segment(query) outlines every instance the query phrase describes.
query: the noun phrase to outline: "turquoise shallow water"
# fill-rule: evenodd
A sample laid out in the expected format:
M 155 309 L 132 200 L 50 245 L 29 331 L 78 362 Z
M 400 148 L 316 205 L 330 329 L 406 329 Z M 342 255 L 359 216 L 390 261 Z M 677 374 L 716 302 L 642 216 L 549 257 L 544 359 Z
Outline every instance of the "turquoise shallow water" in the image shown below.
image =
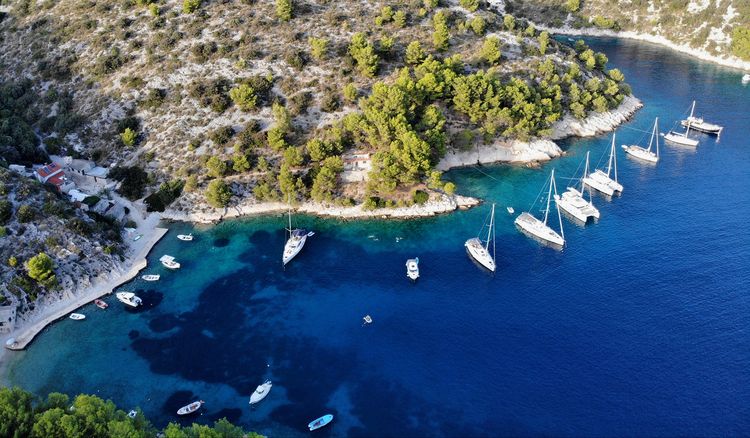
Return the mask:
M 106 313 L 88 305 L 84 322 L 64 320 L 45 330 L 27 351 L 14 355 L 8 379 L 32 391 L 94 392 L 127 409 L 139 405 L 158 426 L 175 420 L 175 409 L 198 397 L 207 402 L 202 415 L 189 420 L 207 422 L 223 416 L 272 437 L 306 434 L 306 423 L 327 412 L 337 415 L 332 425 L 315 433 L 334 436 L 496 436 L 500 435 L 629 436 L 742 436 L 750 433 L 750 297 L 750 238 L 747 232 L 750 176 L 750 87 L 742 87 L 739 72 L 702 63 L 659 47 L 627 41 L 601 39 L 589 41 L 623 71 L 645 106 L 617 135 L 623 195 L 610 201 L 595 197 L 602 221 L 583 228 L 564 222 L 568 246 L 560 252 L 539 246 L 516 231 L 504 207 L 510 205 L 519 213 L 531 205 L 552 168 L 562 177 L 574 173 L 588 149 L 596 163 L 609 146 L 610 136 L 562 142 L 567 155 L 535 169 L 504 165 L 452 171 L 446 177 L 456 182 L 460 192 L 498 203 L 496 275 L 482 273 L 466 256 L 462 242 L 478 233 L 489 206 L 422 220 L 345 222 L 298 216 L 298 224 L 317 231 L 298 258 L 281 270 L 284 217 L 276 216 L 227 222 L 209 228 L 175 223 L 149 257 L 150 271 L 164 274 L 157 284 L 136 281 L 122 288 L 136 291 L 147 301 L 144 310 L 128 313 L 113 301 Z M 703 135 L 697 151 L 663 145 L 661 162 L 654 168 L 623 157 L 618 144 L 640 140 L 658 114 L 665 130 L 687 110 L 693 97 L 699 99 L 699 112 L 727 128 L 719 141 Z M 250 392 L 266 378 L 275 382 L 269 397 L 252 410 L 246 405 Z M 405 278 L 404 260 L 419 255 L 422 278 L 414 285 Z M 174 274 L 158 267 L 159 255 L 174 254 L 184 267 Z M 192 231 L 197 237 L 191 244 L 178 241 L 174 235 Z M 363 328 L 360 318 L 369 313 L 375 323 Z

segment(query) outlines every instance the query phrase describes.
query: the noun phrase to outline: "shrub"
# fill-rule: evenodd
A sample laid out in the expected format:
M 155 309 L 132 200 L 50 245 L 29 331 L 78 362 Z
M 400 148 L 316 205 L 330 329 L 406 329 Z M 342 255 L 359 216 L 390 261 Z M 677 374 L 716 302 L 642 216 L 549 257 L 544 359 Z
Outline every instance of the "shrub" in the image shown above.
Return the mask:
M 183 13 L 188 14 L 195 12 L 200 6 L 201 4 L 201 0 L 183 0 Z
M 289 21 L 293 16 L 293 6 L 291 0 L 276 0 L 275 5 L 276 3 L 276 17 L 282 21 Z
M 53 270 L 54 268 L 54 264 L 51 258 L 46 254 L 42 252 L 28 260 L 25 265 L 29 276 L 31 278 L 41 285 L 46 288 L 53 288 L 57 286 L 57 281 Z
M 566 3 L 566 8 L 569 12 L 573 13 L 579 10 L 580 6 L 580 0 L 567 0 Z
M 480 53 L 480 57 L 484 60 L 491 65 L 496 64 L 501 57 L 500 45 L 500 41 L 498 37 L 492 36 L 485 39 L 482 46 Z
M 231 125 L 228 125 L 217 128 L 210 133 L 209 138 L 217 145 L 224 145 L 228 143 L 235 134 L 234 130 Z
M 505 15 L 503 18 L 503 22 L 504 26 L 507 31 L 513 31 L 515 27 L 515 18 L 511 15 Z
M 329 89 L 322 95 L 320 106 L 322 111 L 327 112 L 333 112 L 339 109 L 340 104 L 339 95 L 333 90 Z
M 124 145 L 128 147 L 132 147 L 135 144 L 136 140 L 136 133 L 130 128 L 126 128 L 120 135 L 121 140 Z
M 225 182 L 221 178 L 210 182 L 206 191 L 206 197 L 208 204 L 216 208 L 221 208 L 225 207 L 229 204 L 232 195 L 231 191 Z
M 405 59 L 406 63 L 414 65 L 420 64 L 425 58 L 425 53 L 419 41 L 413 41 L 407 46 Z
M 219 178 L 223 176 L 226 172 L 227 168 L 227 164 L 221 159 L 215 156 L 211 156 L 206 163 L 206 167 L 208 172 L 208 175 L 215 178 Z
M 131 200 L 137 199 L 141 197 L 148 181 L 148 175 L 142 168 L 135 166 L 130 167 L 116 167 L 110 170 L 108 176 L 114 180 L 122 182 L 118 190 L 122 195 Z
M 184 188 L 185 191 L 189 192 L 193 192 L 197 188 L 198 180 L 196 176 L 194 175 L 190 175 L 187 179 Z
M 30 222 L 34 219 L 36 215 L 36 211 L 30 206 L 25 204 L 19 207 L 16 213 L 16 216 L 19 222 L 24 223 Z
M 8 260 L 8 265 L 11 267 L 16 267 L 18 264 L 18 260 L 15 256 L 11 256 Z
M 479 0 L 460 0 L 460 5 L 471 12 L 473 12 L 477 10 L 479 6 Z
M 357 98 L 358 92 L 357 88 L 354 83 L 350 83 L 345 86 L 343 90 L 344 98 L 349 102 L 355 102 Z
M 377 71 L 378 67 L 379 58 L 371 44 L 367 40 L 363 33 L 357 33 L 353 35 L 348 51 L 357 64 L 358 68 L 362 74 L 368 77 L 374 77 Z
M 429 194 L 426 192 L 421 190 L 417 190 L 412 194 L 412 199 L 415 204 L 422 205 L 428 201 L 429 199 Z
M 433 36 L 433 46 L 438 50 L 445 50 L 448 46 L 450 36 L 448 28 L 447 19 L 446 15 L 442 11 L 438 11 L 433 17 L 433 25 L 434 29 Z
M 448 195 L 453 195 L 455 192 L 456 187 L 454 183 L 452 182 L 446 182 L 443 189 Z
M 314 58 L 321 61 L 325 57 L 328 45 L 328 40 L 324 38 L 317 38 L 311 37 L 308 39 L 311 49 L 311 53 Z
M 481 35 L 485 32 L 486 25 L 485 21 L 481 16 L 477 15 L 471 20 L 470 25 L 471 28 L 476 35 Z
M 403 11 L 399 10 L 394 14 L 393 19 L 394 23 L 397 27 L 401 28 L 405 27 L 407 19 L 406 13 Z
M 741 59 L 750 60 L 750 27 L 744 26 L 738 26 L 733 29 L 732 33 L 731 50 L 734 55 Z
M 12 216 L 13 210 L 12 205 L 9 201 L 5 200 L 0 200 L 0 225 L 5 224 Z

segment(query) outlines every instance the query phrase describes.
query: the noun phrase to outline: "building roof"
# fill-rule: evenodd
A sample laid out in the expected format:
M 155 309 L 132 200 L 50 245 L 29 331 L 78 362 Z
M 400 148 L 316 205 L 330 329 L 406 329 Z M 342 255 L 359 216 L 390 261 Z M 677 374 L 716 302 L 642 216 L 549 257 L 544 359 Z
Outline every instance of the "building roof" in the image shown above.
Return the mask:
M 76 189 L 71 189 L 68 193 L 72 200 L 77 202 L 81 202 L 89 196 L 89 195 Z
M 87 171 L 86 170 L 86 175 L 105 178 L 106 177 L 108 173 L 108 169 L 100 166 L 96 166 Z
M 54 175 L 48 178 L 46 182 L 53 185 L 57 186 L 61 186 L 62 185 L 66 182 L 64 173 L 60 172 L 60 173 Z
M 60 165 L 56 163 L 52 163 L 41 167 L 36 170 L 39 176 L 43 178 L 47 178 L 52 175 L 63 170 Z

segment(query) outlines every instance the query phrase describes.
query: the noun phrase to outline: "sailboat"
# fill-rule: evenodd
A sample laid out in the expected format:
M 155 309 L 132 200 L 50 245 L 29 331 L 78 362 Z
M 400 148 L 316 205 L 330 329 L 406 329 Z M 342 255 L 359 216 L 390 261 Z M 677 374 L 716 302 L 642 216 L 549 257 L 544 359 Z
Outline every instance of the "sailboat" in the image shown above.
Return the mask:
M 623 186 L 617 181 L 617 166 L 615 144 L 615 134 L 613 133 L 609 159 L 606 173 L 599 169 L 596 170 L 582 179 L 583 184 L 600 192 L 608 196 L 612 196 L 616 193 L 621 193 L 623 190 Z M 610 176 L 613 170 L 614 174 L 614 180 Z
M 654 163 L 658 162 L 659 158 L 659 142 L 657 133 L 658 131 L 658 116 L 655 120 L 648 148 L 647 149 L 637 145 L 622 145 L 622 147 L 626 153 L 635 158 L 649 162 Z M 655 144 L 655 152 L 650 151 Z
M 289 221 L 289 226 L 286 230 L 290 233 L 283 252 L 282 261 L 284 266 L 296 256 L 301 251 L 305 244 L 307 238 L 315 234 L 303 229 L 292 229 L 291 216 L 291 206 L 288 213 Z
M 589 157 L 589 152 L 587 152 L 583 176 L 581 179 L 581 187 L 580 191 L 575 187 L 568 187 L 566 191 L 561 196 L 555 195 L 554 198 L 558 207 L 562 209 L 579 221 L 585 224 L 589 218 L 593 218 L 594 220 L 598 220 L 600 216 L 600 212 L 593 204 L 591 197 L 591 192 L 589 188 L 589 199 L 587 202 L 583 196 L 584 187 L 583 180 L 588 175 Z
M 547 225 L 548 215 L 553 192 L 557 195 L 556 185 L 554 175 L 554 168 L 551 173 L 547 198 L 547 203 L 543 222 L 527 212 L 524 212 L 516 218 L 514 222 L 521 232 L 533 238 L 539 239 L 544 243 L 548 243 L 560 247 L 564 246 L 565 242 L 564 235 L 559 207 L 557 207 L 558 216 L 560 228 L 560 235 Z
M 694 112 L 696 103 L 695 99 L 692 103 L 690 115 L 686 120 L 682 120 L 681 123 L 682 126 L 686 126 L 690 125 L 692 129 L 709 134 L 720 135 L 724 127 L 718 125 L 707 122 L 701 117 L 694 117 Z
M 469 239 L 465 242 L 465 246 L 470 256 L 481 265 L 490 271 L 494 273 L 496 268 L 495 261 L 495 239 L 494 222 L 495 204 L 493 204 L 491 210 L 486 242 L 484 242 L 478 237 Z M 493 249 L 490 255 L 489 246 L 491 241 L 492 243 Z

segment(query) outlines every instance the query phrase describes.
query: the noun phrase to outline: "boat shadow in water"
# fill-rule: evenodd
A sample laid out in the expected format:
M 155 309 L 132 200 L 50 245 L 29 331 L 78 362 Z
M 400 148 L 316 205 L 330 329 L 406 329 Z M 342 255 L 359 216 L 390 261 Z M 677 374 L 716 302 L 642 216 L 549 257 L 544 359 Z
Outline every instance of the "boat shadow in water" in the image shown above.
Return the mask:
M 489 278 L 494 278 L 496 273 L 491 271 L 481 264 L 474 259 L 471 255 L 470 251 L 465 246 L 465 251 L 468 256 L 468 260 L 481 272 L 485 274 Z M 500 265 L 497 255 L 496 257 L 496 269 Z
M 136 308 L 129 306 L 123 306 L 125 310 L 131 313 L 139 313 L 147 311 L 161 304 L 164 299 L 164 293 L 151 289 L 147 290 L 137 289 L 134 293 L 142 300 L 142 304 Z
M 576 226 L 580 228 L 585 228 L 587 224 L 594 223 L 598 223 L 598 219 L 591 217 L 587 217 L 586 222 L 582 221 L 566 211 L 562 209 L 560 211 L 561 215 L 567 219 L 571 223 Z

